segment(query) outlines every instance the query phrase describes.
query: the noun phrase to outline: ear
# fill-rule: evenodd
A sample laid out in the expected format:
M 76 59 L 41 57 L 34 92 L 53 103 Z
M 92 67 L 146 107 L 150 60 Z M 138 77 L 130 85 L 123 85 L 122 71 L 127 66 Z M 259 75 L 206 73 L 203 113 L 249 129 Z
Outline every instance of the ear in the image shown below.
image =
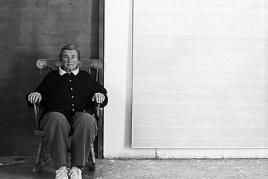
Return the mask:
M 80 60 L 76 60 L 79 62 L 77 62 L 77 66 L 80 67 L 82 66 L 82 64 Z

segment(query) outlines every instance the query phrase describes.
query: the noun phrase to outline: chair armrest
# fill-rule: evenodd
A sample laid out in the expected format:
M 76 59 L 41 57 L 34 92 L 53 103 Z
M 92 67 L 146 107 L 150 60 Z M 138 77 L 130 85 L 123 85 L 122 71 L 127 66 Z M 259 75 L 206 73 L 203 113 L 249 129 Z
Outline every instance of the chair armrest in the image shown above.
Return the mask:
M 102 110 L 103 112 L 103 107 L 101 107 L 101 103 L 95 103 L 96 113 L 97 117 L 99 118 L 101 114 Z
M 34 115 L 35 120 L 36 124 L 36 129 L 39 130 L 40 128 L 39 124 L 40 112 L 40 104 L 38 103 L 33 103 Z
M 97 103 L 96 106 L 96 114 L 98 118 L 100 114 L 100 108 L 101 110 L 100 105 L 100 103 Z
M 100 103 L 99 103 L 97 104 L 96 105 L 96 111 L 98 119 L 98 132 L 97 136 L 98 140 L 98 145 L 97 143 L 98 147 L 98 158 L 103 158 L 103 122 L 104 124 L 103 117 L 103 106 L 102 108 Z

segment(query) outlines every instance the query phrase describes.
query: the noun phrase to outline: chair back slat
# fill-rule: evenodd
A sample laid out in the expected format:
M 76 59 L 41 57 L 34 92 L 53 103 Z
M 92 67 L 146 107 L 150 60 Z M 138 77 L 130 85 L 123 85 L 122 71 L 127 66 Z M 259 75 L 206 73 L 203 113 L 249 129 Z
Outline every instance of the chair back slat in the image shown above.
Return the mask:
M 90 73 L 90 68 L 93 68 L 97 70 L 98 71 L 103 68 L 103 63 L 98 59 L 80 59 L 79 68 L 82 70 L 88 70 Z M 59 60 L 56 58 L 48 59 L 44 59 L 38 59 L 36 63 L 37 68 L 42 69 L 47 67 L 53 70 L 57 70 L 59 68 L 60 64 Z

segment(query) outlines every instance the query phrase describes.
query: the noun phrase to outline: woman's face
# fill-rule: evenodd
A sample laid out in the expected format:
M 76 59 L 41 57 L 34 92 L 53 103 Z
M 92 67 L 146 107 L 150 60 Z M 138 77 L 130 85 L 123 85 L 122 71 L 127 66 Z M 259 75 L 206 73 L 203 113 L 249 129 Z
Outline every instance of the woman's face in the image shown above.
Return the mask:
M 62 53 L 62 57 L 60 63 L 61 61 L 61 68 L 67 72 L 70 72 L 74 70 L 78 67 L 79 62 L 78 59 L 78 55 L 76 50 L 64 50 Z

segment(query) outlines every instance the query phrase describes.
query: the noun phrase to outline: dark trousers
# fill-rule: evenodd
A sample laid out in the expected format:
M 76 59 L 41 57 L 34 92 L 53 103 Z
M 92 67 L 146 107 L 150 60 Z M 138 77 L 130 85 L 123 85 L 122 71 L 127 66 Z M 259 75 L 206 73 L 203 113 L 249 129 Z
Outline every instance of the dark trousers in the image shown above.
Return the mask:
M 84 167 L 88 156 L 90 151 L 90 145 L 94 140 L 97 134 L 97 123 L 95 117 L 87 113 L 83 112 L 79 112 L 75 114 L 69 122 L 63 114 L 58 112 L 47 112 L 42 118 L 40 122 L 40 127 L 44 130 L 45 136 L 47 140 L 47 148 L 54 162 L 56 170 L 61 166 L 67 166 L 68 161 L 67 156 L 68 147 L 70 148 L 71 156 L 71 165 L 78 167 Z M 71 136 L 70 144 L 69 142 L 70 134 Z

